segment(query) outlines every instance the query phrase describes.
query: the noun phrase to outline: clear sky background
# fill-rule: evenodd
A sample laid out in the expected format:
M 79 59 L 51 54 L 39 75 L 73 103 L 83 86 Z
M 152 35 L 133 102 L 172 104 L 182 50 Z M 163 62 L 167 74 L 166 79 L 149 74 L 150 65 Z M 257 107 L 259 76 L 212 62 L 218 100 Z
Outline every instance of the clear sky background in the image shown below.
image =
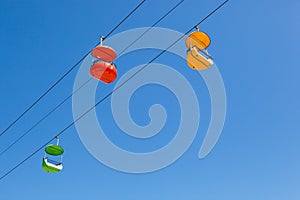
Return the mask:
M 61 138 L 61 145 L 65 148 L 63 172 L 56 174 L 49 174 L 44 172 L 41 167 L 43 152 L 38 153 L 8 176 L 0 181 L 0 199 L 7 199 L 111 199 L 192 199 L 219 200 L 223 199 L 238 200 L 300 200 L 300 144 L 299 127 L 300 111 L 299 72 L 300 38 L 299 19 L 300 2 L 296 0 L 284 1 L 237 1 L 231 0 L 228 4 L 199 27 L 209 34 L 212 40 L 209 50 L 215 59 L 223 78 L 227 94 L 227 115 L 225 125 L 220 139 L 213 151 L 203 160 L 198 160 L 198 152 L 210 120 L 210 105 L 209 96 L 204 81 L 187 67 L 184 60 L 168 53 L 159 58 L 158 62 L 172 66 L 186 76 L 196 91 L 201 107 L 201 122 L 197 136 L 190 148 L 179 160 L 167 168 L 149 174 L 129 174 L 110 169 L 91 156 L 81 142 L 74 127 L 68 130 Z M 92 1 L 44 1 L 0 0 L 0 130 L 4 129 L 78 60 L 98 42 L 99 36 L 107 34 L 140 1 Z M 141 152 L 163 146 L 175 135 L 179 115 L 178 105 L 170 106 L 168 102 L 168 96 L 175 99 L 167 89 L 153 86 L 140 90 L 132 97 L 131 108 L 133 118 L 139 125 L 146 125 L 149 121 L 146 111 L 152 103 L 159 103 L 165 106 L 171 119 L 157 140 L 146 142 L 125 138 L 115 125 L 112 119 L 109 99 L 97 108 L 100 122 L 115 143 L 130 151 Z M 0 177 L 6 172 L 55 135 L 72 121 L 71 100 L 8 152 L 0 157 Z M 76 69 L 13 128 L 0 138 L 0 149 L 2 150 L 19 136 L 59 102 L 71 93 L 76 73 Z M 185 32 L 218 5 L 221 1 L 187 0 L 158 26 Z M 171 0 L 149 0 L 114 33 L 136 28 L 150 26 L 178 1 Z M 138 65 L 149 62 L 159 51 L 146 50 L 131 53 L 116 61 L 121 74 Z M 111 90 L 113 86 L 98 84 L 99 97 Z M 155 91 L 160 91 L 161 96 L 149 95 Z

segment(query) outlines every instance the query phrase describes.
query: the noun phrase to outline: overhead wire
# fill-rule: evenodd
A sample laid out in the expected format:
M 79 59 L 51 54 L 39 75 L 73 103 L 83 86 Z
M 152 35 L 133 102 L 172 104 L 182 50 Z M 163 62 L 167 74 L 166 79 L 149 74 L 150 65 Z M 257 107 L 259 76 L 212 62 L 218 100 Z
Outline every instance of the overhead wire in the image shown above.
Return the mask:
M 2 151 L 0 152 L 0 156 L 2 156 L 4 154 L 15 145 L 23 138 L 28 134 L 36 127 L 40 124 L 46 119 L 59 108 L 69 99 L 82 88 L 89 83 L 92 79 L 91 78 L 86 81 L 78 88 L 62 101 L 51 110 L 43 117 L 39 120 L 32 126 L 15 140 L 15 141 L 8 146 Z
M 25 162 L 28 160 L 42 149 L 47 146 L 50 142 L 64 133 L 77 122 L 81 119 L 88 113 L 105 100 L 118 90 L 129 81 L 148 66 L 163 54 L 171 48 L 176 44 L 184 37 L 188 34 L 197 26 L 198 26 L 222 7 L 230 0 L 225 0 L 224 2 L 217 7 L 212 11 L 205 17 L 189 30 L 172 43 L 172 44 L 162 51 L 141 68 L 133 74 L 116 88 L 109 93 L 104 97 L 97 102 L 94 106 L 89 109 L 76 119 L 57 134 L 56 136 L 52 138 L 41 146 L 36 150 L 15 166 L 0 177 L 0 181 L 11 173 Z
M 27 113 L 40 101 L 53 89 L 69 74 L 88 56 L 90 54 L 91 50 L 88 52 L 82 57 L 64 74 L 52 85 L 39 97 L 24 111 L 12 122 L 0 133 L 0 137 L 3 135 L 12 127 Z M 142 0 L 131 12 L 122 19 L 120 23 L 115 26 L 104 38 L 103 40 L 109 36 L 125 21 L 144 3 L 145 3 L 146 0 Z M 99 42 L 93 47 L 95 47 L 101 43 Z
M 127 46 L 124 50 L 119 53 L 120 56 L 125 52 L 134 44 L 147 33 L 155 26 L 171 13 L 173 11 L 185 1 L 186 0 L 182 0 L 179 2 L 164 15 L 151 26 L 147 29 L 137 38 Z
M 67 97 L 56 106 L 43 117 L 32 126 L 15 140 L 15 141 L 5 148 L 4 150 L 0 152 L 0 157 L 15 145 L 23 138 L 28 134 L 36 127 L 40 124 L 46 119 L 60 107 L 69 99 L 82 88 L 89 83 L 92 79 L 93 78 L 89 78 L 88 80 L 73 92 L 72 93 L 72 94 Z M 121 56 L 123 52 L 124 52 L 134 44 L 140 39 L 148 32 L 160 22 L 165 18 L 180 5 L 186 0 L 182 0 L 179 2 L 174 6 L 165 14 L 160 18 L 151 26 L 145 31 L 136 39 L 127 46 L 120 54 Z
M 103 40 L 111 35 L 119 26 L 127 20 L 127 18 L 129 18 L 142 4 L 147 0 L 144 0 L 140 2 L 127 16 L 116 26 L 103 38 Z

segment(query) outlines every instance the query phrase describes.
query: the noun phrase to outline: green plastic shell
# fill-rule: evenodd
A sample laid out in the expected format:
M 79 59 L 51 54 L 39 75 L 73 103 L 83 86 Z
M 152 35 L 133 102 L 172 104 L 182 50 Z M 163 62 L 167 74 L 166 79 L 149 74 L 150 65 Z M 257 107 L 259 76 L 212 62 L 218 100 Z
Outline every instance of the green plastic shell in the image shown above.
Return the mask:
M 50 145 L 45 148 L 45 152 L 50 155 L 57 156 L 62 155 L 64 153 L 64 149 L 60 146 L 52 144 L 53 145 Z
M 53 173 L 57 172 L 61 171 L 61 170 L 47 165 L 45 161 L 43 159 L 42 168 L 47 172 Z

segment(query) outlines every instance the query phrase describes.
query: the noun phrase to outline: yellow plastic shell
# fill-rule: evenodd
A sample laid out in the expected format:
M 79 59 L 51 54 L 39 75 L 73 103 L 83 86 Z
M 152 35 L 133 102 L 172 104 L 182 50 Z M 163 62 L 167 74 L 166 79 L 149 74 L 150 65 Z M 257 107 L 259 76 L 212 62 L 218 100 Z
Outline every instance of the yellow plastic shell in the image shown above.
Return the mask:
M 192 48 L 188 50 L 186 59 L 189 67 L 195 70 L 204 70 L 208 68 L 212 65 L 213 65 L 213 60 L 211 58 L 207 58 L 199 52 L 197 48 L 196 47 L 192 47 Z
M 189 35 L 186 40 L 186 46 L 189 48 L 196 47 L 201 50 L 203 50 L 207 48 L 210 44 L 211 41 L 209 37 L 206 33 L 197 31 L 198 32 L 194 32 Z

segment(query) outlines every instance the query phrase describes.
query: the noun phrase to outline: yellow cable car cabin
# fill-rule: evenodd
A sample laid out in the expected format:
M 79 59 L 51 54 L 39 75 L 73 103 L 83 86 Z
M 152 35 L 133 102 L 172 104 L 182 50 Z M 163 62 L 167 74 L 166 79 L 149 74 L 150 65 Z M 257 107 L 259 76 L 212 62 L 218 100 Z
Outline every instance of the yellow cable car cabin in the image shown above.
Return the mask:
M 212 57 L 208 54 L 206 49 L 210 44 L 211 41 L 209 37 L 206 33 L 198 31 L 192 33 L 187 37 L 186 41 L 186 45 L 188 48 L 186 60 L 189 67 L 195 70 L 204 70 L 208 68 L 214 64 Z

